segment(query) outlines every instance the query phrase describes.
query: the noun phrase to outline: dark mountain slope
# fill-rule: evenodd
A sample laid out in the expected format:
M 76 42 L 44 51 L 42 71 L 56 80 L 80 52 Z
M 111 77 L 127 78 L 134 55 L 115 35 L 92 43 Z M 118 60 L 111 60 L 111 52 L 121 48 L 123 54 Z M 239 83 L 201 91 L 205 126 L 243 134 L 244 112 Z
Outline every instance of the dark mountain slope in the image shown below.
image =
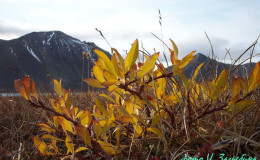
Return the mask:
M 24 75 L 30 75 L 36 82 L 40 83 L 45 86 L 50 84 L 50 79 L 53 78 L 59 79 L 62 78 L 64 86 L 69 87 L 73 89 L 78 89 L 80 88 L 82 72 L 82 55 L 83 51 L 90 52 L 90 57 L 89 61 L 90 65 L 87 69 L 87 60 L 85 57 L 85 72 L 84 77 L 87 77 L 87 71 L 88 69 L 90 74 L 90 69 L 92 65 L 91 60 L 96 60 L 97 56 L 92 50 L 96 48 L 103 51 L 110 56 L 110 54 L 97 46 L 93 43 L 87 43 L 83 42 L 64 33 L 59 31 L 52 31 L 50 32 L 33 32 L 16 39 L 11 40 L 7 41 L 3 40 L 0 40 L 0 89 L 4 90 L 13 88 L 13 80 L 15 79 L 24 77 Z
M 231 65 L 226 63 L 219 62 L 213 59 L 211 59 L 204 55 L 200 53 L 196 54 L 194 59 L 185 67 L 183 71 L 186 76 L 190 78 L 190 75 L 192 75 L 197 67 L 202 63 L 204 62 L 204 64 L 200 71 L 200 74 L 205 78 L 212 77 L 212 67 L 213 65 L 213 70 L 216 71 L 216 66 L 217 68 L 217 72 L 219 75 L 224 68 L 225 68 L 228 70 L 230 69 Z M 236 69 L 233 73 L 234 73 L 239 76 L 242 77 L 246 76 L 247 72 L 248 74 L 251 72 L 255 65 L 255 63 L 251 63 L 251 65 L 249 64 L 244 64 Z M 236 65 L 232 67 L 233 68 L 237 67 L 236 66 Z

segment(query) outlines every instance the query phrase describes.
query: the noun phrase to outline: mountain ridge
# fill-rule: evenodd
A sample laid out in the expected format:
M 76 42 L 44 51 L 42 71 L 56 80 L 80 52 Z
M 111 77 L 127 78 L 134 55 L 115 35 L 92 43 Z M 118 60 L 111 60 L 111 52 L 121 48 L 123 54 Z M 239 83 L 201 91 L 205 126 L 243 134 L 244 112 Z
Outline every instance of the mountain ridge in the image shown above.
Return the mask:
M 92 42 L 84 42 L 79 40 L 60 31 L 49 31 L 47 32 L 32 32 L 15 39 L 9 40 L 0 40 L 0 74 L 3 78 L 0 79 L 0 86 L 1 90 L 8 89 L 12 90 L 13 86 L 13 80 L 24 77 L 24 75 L 29 75 L 33 78 L 39 83 L 41 83 L 44 85 L 51 86 L 50 78 L 63 79 L 63 85 L 69 87 L 73 89 L 77 89 L 81 86 L 82 68 L 82 64 L 83 60 L 82 55 L 83 52 L 90 52 L 90 59 L 84 58 L 85 70 L 84 77 L 89 77 L 91 73 L 86 71 L 93 67 L 93 63 L 91 61 L 97 60 L 97 55 L 93 51 L 93 49 L 97 49 L 101 50 L 106 53 L 109 57 L 112 56 L 108 52 L 97 46 Z M 89 68 L 85 68 L 87 67 L 88 62 L 89 64 Z M 85 83 L 84 85 L 85 89 L 86 87 Z
M 94 42 L 85 42 L 66 34 L 61 31 L 49 31 L 45 32 L 32 32 L 11 40 L 0 40 L 0 92 L 6 92 L 7 90 L 14 91 L 13 86 L 13 80 L 24 77 L 25 75 L 29 75 L 36 81 L 37 85 L 48 90 L 52 88 L 51 78 L 62 79 L 62 83 L 65 88 L 69 88 L 73 90 L 78 90 L 81 88 L 82 70 L 82 65 L 83 61 L 82 54 L 84 52 L 90 52 L 90 59 L 84 58 L 84 78 L 90 77 L 91 73 L 91 69 L 94 65 L 92 61 L 97 61 L 97 56 L 93 51 L 93 49 L 98 49 L 103 51 L 109 57 L 111 57 L 110 53 L 97 46 Z M 216 70 L 218 75 L 225 68 L 229 69 L 231 65 L 227 63 L 218 62 L 213 59 L 213 60 L 201 53 L 197 53 L 192 61 L 183 69 L 183 73 L 189 78 L 195 70 L 197 66 L 204 62 L 205 63 L 201 69 L 198 77 L 210 77 L 209 73 L 212 73 L 211 66 Z M 245 73 L 250 73 L 255 64 L 253 62 L 250 67 L 249 64 L 244 64 L 239 68 L 235 70 L 235 74 L 241 76 L 245 76 Z M 87 89 L 87 84 L 83 83 L 83 88 Z
M 184 73 L 189 79 L 193 73 L 198 66 L 202 63 L 204 63 L 204 64 L 200 70 L 200 72 L 199 72 L 203 78 L 210 77 L 208 74 L 209 73 L 213 74 L 212 73 L 212 65 L 214 71 L 217 71 L 217 74 L 218 76 L 225 67 L 227 70 L 232 69 L 234 69 L 234 72 L 232 72 L 238 76 L 243 77 L 247 76 L 246 73 L 249 74 L 252 70 L 254 67 L 256 63 L 246 63 L 241 65 L 241 67 L 237 67 L 237 65 L 231 66 L 231 64 L 227 63 L 220 62 L 215 60 L 216 59 L 212 59 L 201 53 L 197 53 L 194 58 L 183 70 Z

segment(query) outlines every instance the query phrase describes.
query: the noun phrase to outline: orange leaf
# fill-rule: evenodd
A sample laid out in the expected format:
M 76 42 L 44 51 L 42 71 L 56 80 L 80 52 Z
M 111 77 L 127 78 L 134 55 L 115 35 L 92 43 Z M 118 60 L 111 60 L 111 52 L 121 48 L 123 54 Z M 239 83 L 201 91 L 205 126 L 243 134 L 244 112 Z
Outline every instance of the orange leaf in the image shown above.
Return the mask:
M 92 147 L 91 144 L 91 138 L 89 132 L 87 128 L 82 126 L 77 126 L 76 131 L 77 129 L 77 132 L 82 139 L 84 140 L 84 143 L 91 147 Z
M 176 60 L 174 52 L 172 49 L 169 49 L 169 50 L 171 54 L 170 55 L 170 60 L 171 58 L 172 65 L 176 65 Z
M 28 100 L 28 97 L 26 93 L 24 85 L 20 79 L 14 81 L 14 86 L 17 92 L 19 92 L 24 98 Z
M 26 94 L 29 100 L 30 99 L 31 101 L 31 81 L 29 76 L 26 77 L 22 79 L 22 83 L 24 84 Z
M 32 89 L 31 87 L 32 91 L 32 92 L 34 96 L 37 100 L 38 102 L 38 98 L 36 90 L 35 83 L 36 82 L 32 81 Z

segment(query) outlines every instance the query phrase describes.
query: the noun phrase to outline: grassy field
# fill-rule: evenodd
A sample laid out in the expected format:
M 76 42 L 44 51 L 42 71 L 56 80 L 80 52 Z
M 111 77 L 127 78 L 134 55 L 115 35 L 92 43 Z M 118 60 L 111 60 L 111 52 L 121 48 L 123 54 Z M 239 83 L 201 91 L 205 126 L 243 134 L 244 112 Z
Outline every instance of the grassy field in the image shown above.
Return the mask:
M 170 150 L 172 158 L 180 159 L 180 157 L 187 153 L 194 155 L 198 154 L 203 147 L 204 146 L 207 151 L 207 144 L 213 145 L 219 143 L 213 150 L 213 153 L 218 154 L 224 153 L 227 155 L 237 155 L 246 154 L 247 156 L 258 157 L 259 159 L 260 147 L 249 141 L 252 140 L 256 142 L 260 142 L 260 109 L 258 105 L 248 110 L 232 114 L 224 110 L 208 115 L 201 120 L 199 129 L 190 130 L 192 138 L 188 141 L 183 139 L 185 137 L 178 137 L 173 140 Z M 32 136 L 44 134 L 40 130 L 37 124 L 46 122 L 46 117 L 51 117 L 51 114 L 41 109 L 35 109 L 23 98 L 19 96 L 8 96 L 6 97 L 1 97 L 0 104 L 0 126 L 1 130 L 0 137 L 0 156 L 4 159 L 18 159 L 19 156 L 22 159 L 44 159 L 47 157 L 41 157 L 39 153 L 33 144 Z M 146 159 L 150 154 L 150 158 L 155 155 L 159 157 L 163 157 L 162 149 L 163 147 L 159 140 L 146 138 L 136 139 L 136 143 L 132 150 L 132 159 Z M 70 98 L 76 106 L 82 109 L 91 109 L 94 104 L 94 98 L 100 93 L 96 93 L 86 93 L 82 95 L 70 95 Z M 52 98 L 51 94 L 50 96 L 43 95 L 39 97 L 45 102 L 47 106 L 50 106 L 48 99 Z M 249 98 L 260 99 L 260 93 L 259 90 Z M 128 151 L 127 149 L 122 151 L 122 157 L 127 157 Z M 46 159 L 58 159 L 59 157 L 53 156 Z M 130 143 L 129 139 L 125 139 L 126 144 Z M 88 158 L 94 159 L 98 157 L 89 156 Z M 229 142 L 224 142 L 229 139 Z
M 41 109 L 36 109 L 31 106 L 22 96 L 12 96 L 12 94 L 8 94 L 8 95 L 4 97 L 0 97 L 0 143 L 0 157 L 3 159 L 10 159 L 12 158 L 17 159 L 19 155 L 25 159 L 44 159 L 43 157 L 41 158 L 35 147 L 34 148 L 32 137 L 36 135 L 41 135 L 39 127 L 37 124 L 41 123 L 46 122 L 46 117 L 50 117 L 50 113 L 47 112 Z M 98 93 L 93 92 L 91 93 L 85 93 L 81 95 L 77 94 L 73 95 L 71 93 L 70 98 L 76 106 L 78 106 L 83 109 L 90 108 L 94 103 L 92 98 L 96 96 Z M 40 94 L 40 99 L 47 103 L 45 104 L 50 106 L 49 99 L 55 96 L 51 94 L 48 95 Z

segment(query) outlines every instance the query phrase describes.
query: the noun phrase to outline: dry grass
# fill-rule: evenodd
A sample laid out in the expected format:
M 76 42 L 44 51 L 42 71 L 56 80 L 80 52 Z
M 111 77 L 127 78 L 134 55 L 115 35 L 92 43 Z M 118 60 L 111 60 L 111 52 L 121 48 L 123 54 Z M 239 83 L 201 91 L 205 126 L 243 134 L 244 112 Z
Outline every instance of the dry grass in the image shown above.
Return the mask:
M 260 95 L 259 90 L 249 98 L 252 98 L 258 100 L 257 105 L 249 110 L 240 112 L 233 114 L 231 112 L 221 111 L 206 116 L 200 120 L 192 128 L 189 128 L 189 139 L 187 140 L 186 135 L 174 139 L 167 143 L 171 143 L 171 147 L 169 149 L 172 159 L 180 159 L 180 156 L 184 154 L 188 154 L 192 156 L 198 154 L 198 147 L 201 146 L 205 143 L 209 143 L 212 145 L 223 140 L 230 140 L 230 144 L 221 145 L 216 148 L 215 149 L 214 153 L 224 153 L 228 155 L 237 155 L 246 154 L 250 156 L 259 158 L 260 146 L 252 142 L 257 142 L 259 145 L 260 137 L 260 110 L 259 103 Z M 42 159 L 34 147 L 31 137 L 42 134 L 39 130 L 38 123 L 46 122 L 46 117 L 52 116 L 41 109 L 33 109 L 22 97 L 10 96 L 5 97 L 1 97 L 0 104 L 0 152 L 1 159 L 18 159 L 18 155 L 24 159 Z M 146 159 L 149 154 L 150 159 L 154 154 L 162 157 L 163 153 L 161 151 L 163 143 L 158 141 L 158 139 L 145 139 L 136 139 L 135 145 L 133 147 L 131 156 L 135 159 Z M 73 104 L 83 109 L 90 108 L 94 105 L 93 99 L 99 92 L 94 92 L 81 95 L 70 95 Z M 48 105 L 48 98 L 52 97 L 52 95 L 42 95 L 41 98 Z M 128 151 L 122 150 L 122 157 L 126 158 L 128 155 Z M 222 122 L 223 128 L 218 126 L 218 122 Z M 51 159 L 58 159 L 58 157 L 48 157 Z M 126 144 L 130 143 L 129 139 L 126 139 Z M 150 144 L 152 144 L 159 144 L 156 146 Z
M 46 122 L 46 117 L 50 117 L 51 115 L 45 111 L 41 109 L 36 109 L 31 106 L 23 97 L 19 96 L 15 96 L 9 93 L 6 97 L 0 97 L 0 159 L 18 159 L 19 154 L 25 159 L 37 159 L 39 158 L 35 148 L 33 145 L 32 137 L 36 135 L 42 135 L 37 124 Z M 71 94 L 70 97 L 72 103 L 82 109 L 90 108 L 94 103 L 92 98 L 96 96 L 99 92 L 93 92 L 91 93 L 83 93 L 82 95 L 76 94 Z M 50 106 L 48 99 L 53 97 L 53 95 L 46 95 L 40 94 L 40 98 L 45 102 L 47 106 Z

